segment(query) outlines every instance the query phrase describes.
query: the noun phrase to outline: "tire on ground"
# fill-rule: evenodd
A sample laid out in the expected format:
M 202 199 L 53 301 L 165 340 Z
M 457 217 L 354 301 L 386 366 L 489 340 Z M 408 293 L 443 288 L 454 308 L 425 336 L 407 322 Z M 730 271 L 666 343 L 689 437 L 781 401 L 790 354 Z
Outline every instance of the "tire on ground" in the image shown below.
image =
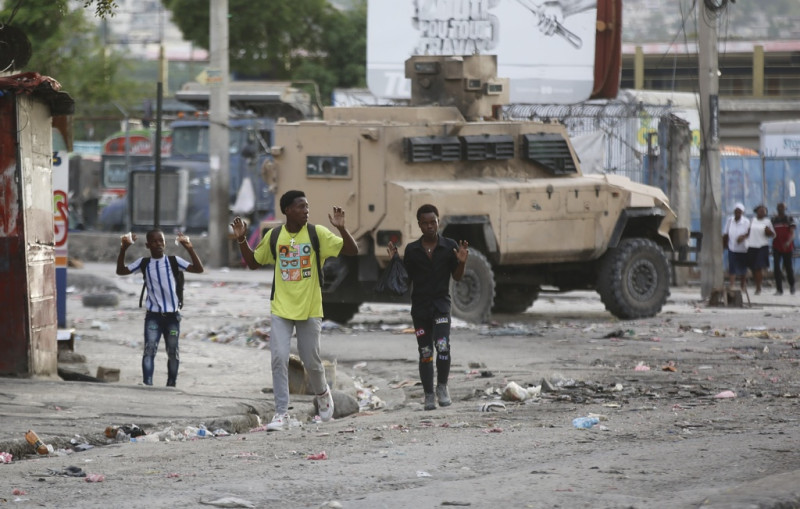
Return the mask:
M 452 315 L 463 320 L 474 323 L 482 323 L 489 319 L 494 300 L 495 285 L 494 274 L 491 266 L 486 257 L 480 251 L 470 248 L 464 274 L 461 280 L 457 282 L 451 279 L 450 288 Z
M 524 312 L 533 305 L 539 294 L 539 288 L 534 286 L 520 285 L 504 285 L 496 285 L 494 304 L 491 312 L 515 314 Z
M 343 325 L 350 321 L 358 311 L 361 303 L 353 303 L 323 302 L 323 316 L 325 320 L 329 320 Z
M 119 298 L 117 294 L 113 293 L 98 293 L 94 294 L 87 294 L 82 296 L 82 303 L 84 307 L 116 307 L 119 303 Z
M 660 312 L 669 295 L 670 276 L 669 263 L 663 250 L 654 241 L 644 238 L 628 238 L 621 241 L 617 247 L 608 250 L 601 264 L 597 285 L 597 290 L 607 310 L 619 318 L 628 319 L 651 317 Z

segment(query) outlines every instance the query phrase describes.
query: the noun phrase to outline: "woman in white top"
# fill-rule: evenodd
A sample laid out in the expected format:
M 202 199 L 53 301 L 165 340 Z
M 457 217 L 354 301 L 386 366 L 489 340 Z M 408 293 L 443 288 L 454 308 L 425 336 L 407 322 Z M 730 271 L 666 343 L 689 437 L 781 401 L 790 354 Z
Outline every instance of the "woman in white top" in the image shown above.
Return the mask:
M 723 230 L 723 244 L 728 250 L 728 270 L 730 281 L 730 287 L 733 288 L 736 276 L 740 279 L 740 283 L 742 292 L 746 292 L 746 277 L 748 265 L 747 261 L 748 243 L 748 234 L 750 230 L 750 221 L 743 214 L 746 207 L 740 202 L 734 206 L 734 215 L 729 218 Z
M 763 276 L 763 269 L 769 267 L 769 247 L 771 242 L 771 238 L 775 236 L 774 228 L 771 221 L 767 215 L 767 208 L 762 204 L 754 208 L 755 217 L 751 220 L 750 230 L 748 238 L 748 265 L 753 274 L 756 287 L 755 295 L 760 295 Z

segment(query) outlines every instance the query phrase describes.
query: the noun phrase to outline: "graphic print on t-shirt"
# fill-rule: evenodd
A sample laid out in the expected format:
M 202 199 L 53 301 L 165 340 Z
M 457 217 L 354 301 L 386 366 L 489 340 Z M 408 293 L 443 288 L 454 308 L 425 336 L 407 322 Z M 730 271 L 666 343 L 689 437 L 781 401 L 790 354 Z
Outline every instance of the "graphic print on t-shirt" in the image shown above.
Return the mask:
M 300 243 L 293 246 L 289 245 L 280 245 L 278 250 L 279 254 L 279 258 L 278 262 L 280 267 L 281 275 L 283 281 L 298 281 L 311 277 L 311 259 L 312 247 L 310 243 Z

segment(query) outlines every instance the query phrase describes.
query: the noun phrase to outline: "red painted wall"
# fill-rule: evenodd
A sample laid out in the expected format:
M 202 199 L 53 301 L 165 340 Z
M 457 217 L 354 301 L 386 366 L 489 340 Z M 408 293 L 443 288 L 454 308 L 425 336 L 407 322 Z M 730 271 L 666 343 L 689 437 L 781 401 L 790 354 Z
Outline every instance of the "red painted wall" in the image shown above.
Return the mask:
M 26 325 L 28 294 L 26 275 L 20 187 L 21 176 L 17 158 L 17 149 L 16 100 L 13 92 L 0 96 L 0 332 L 0 375 L 29 373 L 28 329 Z

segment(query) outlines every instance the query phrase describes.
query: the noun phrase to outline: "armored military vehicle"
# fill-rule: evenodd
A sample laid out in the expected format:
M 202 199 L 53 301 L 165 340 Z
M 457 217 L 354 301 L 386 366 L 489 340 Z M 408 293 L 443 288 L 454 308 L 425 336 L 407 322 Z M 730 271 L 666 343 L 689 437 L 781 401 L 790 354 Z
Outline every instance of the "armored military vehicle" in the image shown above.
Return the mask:
M 423 56 L 409 58 L 404 68 L 413 88 L 410 105 L 325 108 L 322 120 L 279 123 L 275 126 L 274 162 L 266 167 L 264 178 L 278 195 L 289 189 L 304 189 L 312 207 L 310 222 L 328 224 L 326 214 L 334 204 L 346 208 L 346 222 L 360 245 L 360 256 L 330 259 L 324 268 L 323 300 L 326 318 L 342 322 L 349 320 L 363 302 L 408 300 L 374 293 L 375 283 L 389 260 L 386 247 L 390 240 L 401 247 L 421 235 L 414 213 L 425 202 L 438 206 L 442 233 L 449 238 L 469 241 L 470 254 L 463 279 L 451 287 L 453 315 L 472 322 L 486 321 L 491 312 L 519 313 L 531 306 L 544 286 L 557 291 L 596 289 L 609 312 L 621 318 L 651 317 L 660 311 L 669 294 L 670 270 L 667 254 L 676 247 L 673 239 L 688 239 L 687 232 L 674 229 L 676 218 L 663 191 L 613 175 L 584 175 L 564 127 L 554 123 L 501 120 L 502 105 L 508 102 L 508 80 L 496 78 L 496 56 L 477 55 L 461 57 Z

